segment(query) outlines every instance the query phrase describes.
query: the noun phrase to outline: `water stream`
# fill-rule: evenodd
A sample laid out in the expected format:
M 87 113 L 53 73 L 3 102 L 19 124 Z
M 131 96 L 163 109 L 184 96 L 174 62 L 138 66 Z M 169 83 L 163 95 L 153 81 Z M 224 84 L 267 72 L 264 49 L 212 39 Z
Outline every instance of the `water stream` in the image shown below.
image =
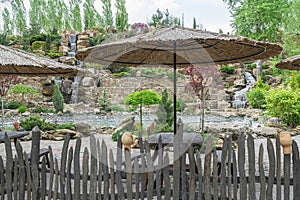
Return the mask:
M 256 80 L 253 75 L 249 72 L 245 71 L 244 74 L 245 79 L 246 83 L 246 87 L 241 90 L 235 92 L 232 103 L 232 108 L 236 109 L 245 108 L 248 100 L 246 95 L 250 88 L 251 87 L 256 83 Z

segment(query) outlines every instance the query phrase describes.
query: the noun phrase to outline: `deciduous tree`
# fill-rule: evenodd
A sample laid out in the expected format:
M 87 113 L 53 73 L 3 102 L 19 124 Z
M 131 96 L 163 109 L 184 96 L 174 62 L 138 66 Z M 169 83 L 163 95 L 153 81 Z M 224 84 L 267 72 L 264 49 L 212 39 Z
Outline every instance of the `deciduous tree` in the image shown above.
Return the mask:
M 116 1 L 115 5 L 117 10 L 116 15 L 115 23 L 117 31 L 119 32 L 123 32 L 128 26 L 128 14 L 126 10 L 126 4 L 125 6 L 126 1 L 124 0 L 116 0 Z
M 111 0 L 101 0 L 102 4 L 103 15 L 104 21 L 104 25 L 107 27 L 112 28 L 113 26 L 113 17 L 111 7 Z

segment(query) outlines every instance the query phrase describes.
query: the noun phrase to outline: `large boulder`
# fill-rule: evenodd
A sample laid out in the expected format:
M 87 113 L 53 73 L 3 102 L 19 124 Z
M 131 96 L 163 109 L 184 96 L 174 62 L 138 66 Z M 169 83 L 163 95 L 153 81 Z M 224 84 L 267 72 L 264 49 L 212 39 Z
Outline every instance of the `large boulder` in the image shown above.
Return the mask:
M 129 131 L 134 129 L 135 117 L 136 116 L 129 116 L 120 123 L 115 130 L 115 132 L 120 130 L 125 131 Z
M 59 129 L 57 130 L 53 130 L 47 131 L 42 133 L 42 139 L 59 140 L 63 140 L 66 135 L 70 135 L 71 140 L 72 139 L 75 139 L 80 137 L 80 133 L 69 129 Z
M 77 122 L 75 125 L 76 131 L 77 131 L 82 134 L 83 138 L 85 136 L 90 136 L 91 134 L 91 127 L 88 123 L 84 122 L 80 121 L 82 122 Z

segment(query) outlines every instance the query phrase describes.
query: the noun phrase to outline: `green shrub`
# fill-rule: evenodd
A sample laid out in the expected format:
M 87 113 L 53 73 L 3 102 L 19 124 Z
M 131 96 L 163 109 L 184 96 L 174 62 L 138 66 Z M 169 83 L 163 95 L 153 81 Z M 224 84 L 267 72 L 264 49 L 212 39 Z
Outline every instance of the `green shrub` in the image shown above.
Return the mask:
M 110 107 L 112 111 L 123 112 L 124 111 L 123 107 L 117 105 L 113 105 Z
M 27 107 L 25 106 L 20 106 L 18 109 L 18 113 L 25 113 L 27 111 Z
M 36 126 L 37 126 L 42 130 L 44 122 L 45 124 L 45 119 L 41 119 L 40 116 L 36 115 L 38 116 L 31 116 L 26 118 L 22 120 L 20 120 L 20 126 L 26 131 L 30 131 Z
M 36 41 L 32 43 L 32 50 L 41 50 L 45 49 L 45 42 L 40 41 Z
M 66 123 L 64 124 L 60 124 L 56 125 L 55 129 L 69 129 L 74 130 L 75 128 L 75 124 L 73 123 Z
M 52 97 L 52 101 L 55 108 L 55 111 L 58 112 L 63 111 L 64 101 L 62 94 L 56 81 L 55 80 L 54 88 L 54 92 Z
M 114 76 L 117 77 L 127 77 L 131 75 L 127 72 L 118 72 L 120 73 L 115 73 Z
M 247 97 L 252 108 L 259 109 L 264 109 L 266 104 L 266 100 L 265 97 L 267 93 L 267 91 L 263 89 L 259 88 L 256 88 L 252 90 L 248 93 L 247 92 Z
M 123 136 L 121 135 L 125 132 L 122 130 L 119 130 L 115 131 L 112 135 L 112 139 L 113 141 L 117 141 L 119 136 Z
M 29 37 L 30 44 L 34 43 L 36 41 L 46 41 L 46 35 L 44 34 L 35 34 L 37 35 L 33 35 Z
M 21 102 L 16 101 L 12 101 L 12 102 L 5 103 L 4 106 L 5 109 L 17 109 L 23 105 Z
M 113 66 L 108 66 L 104 67 L 105 70 L 109 70 L 112 74 L 124 72 L 128 72 L 130 69 L 131 68 L 127 67 Z
M 59 52 L 55 52 L 50 50 L 50 51 L 47 52 L 47 55 L 52 59 L 58 58 L 64 55 L 62 54 L 64 53 Z
M 250 63 L 252 64 L 246 64 L 246 69 L 251 70 L 255 69 L 256 68 L 256 64 L 254 63 Z
M 55 113 L 55 111 L 53 110 L 47 109 L 40 106 L 37 107 L 30 112 L 35 113 Z
M 232 66 L 222 65 L 220 70 L 222 73 L 233 74 L 234 74 L 235 68 L 236 67 Z
M 288 90 L 281 88 L 277 88 L 269 91 L 268 95 L 266 97 L 267 107 L 266 107 L 269 112 L 269 114 L 275 117 L 277 117 L 285 124 L 292 127 L 295 127 L 300 124 L 300 91 L 299 89 L 293 90 Z
M 107 96 L 106 91 L 105 89 L 102 93 L 102 98 L 101 96 L 98 100 L 98 103 L 100 111 L 109 112 L 111 111 L 111 103 Z
M 181 99 L 178 99 L 177 101 L 176 110 L 179 112 L 183 112 L 184 110 L 187 106 L 185 102 Z
M 167 123 L 163 123 L 165 124 L 157 124 L 155 127 L 154 131 L 155 133 L 166 132 L 173 132 L 173 127 Z

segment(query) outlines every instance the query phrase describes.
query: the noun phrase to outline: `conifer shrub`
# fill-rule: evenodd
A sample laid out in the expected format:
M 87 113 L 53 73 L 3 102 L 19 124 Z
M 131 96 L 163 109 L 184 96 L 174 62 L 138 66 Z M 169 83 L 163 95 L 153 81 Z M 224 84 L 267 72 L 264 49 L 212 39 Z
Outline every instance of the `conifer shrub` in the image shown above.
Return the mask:
M 60 112 L 59 111 L 63 112 L 64 100 L 61 92 L 59 88 L 59 86 L 55 80 L 54 87 L 54 92 L 52 98 L 53 105 L 55 109 L 56 112 Z

